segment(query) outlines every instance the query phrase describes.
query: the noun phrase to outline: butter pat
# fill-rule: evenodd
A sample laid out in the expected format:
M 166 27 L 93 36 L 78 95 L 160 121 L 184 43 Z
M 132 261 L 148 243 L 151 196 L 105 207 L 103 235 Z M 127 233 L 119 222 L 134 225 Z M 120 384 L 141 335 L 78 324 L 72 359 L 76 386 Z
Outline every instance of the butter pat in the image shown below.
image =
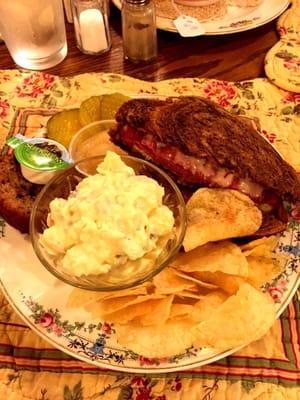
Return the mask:
M 69 155 L 64 146 L 57 142 L 46 138 L 27 138 L 22 135 L 17 135 L 7 140 L 7 144 L 14 149 L 14 154 L 17 160 L 20 164 L 22 174 L 24 178 L 33 183 L 40 184 L 45 184 L 53 177 L 62 170 L 70 166 L 70 160 Z

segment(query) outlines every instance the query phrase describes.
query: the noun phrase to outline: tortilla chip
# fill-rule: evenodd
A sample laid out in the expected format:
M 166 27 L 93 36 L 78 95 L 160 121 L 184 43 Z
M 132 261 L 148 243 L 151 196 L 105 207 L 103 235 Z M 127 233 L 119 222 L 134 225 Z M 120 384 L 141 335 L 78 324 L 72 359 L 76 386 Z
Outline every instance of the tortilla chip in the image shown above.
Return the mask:
M 187 253 L 180 254 L 172 263 L 173 267 L 187 273 L 197 271 L 201 272 L 206 271 L 214 272 L 219 271 L 229 274 L 243 276 L 248 276 L 248 264 L 245 256 L 237 245 L 229 241 L 223 241 L 218 243 L 209 243 L 203 246 L 197 248 Z
M 206 320 L 199 323 L 196 327 L 192 328 L 192 331 L 195 336 L 194 344 L 198 346 L 203 346 L 212 347 L 223 350 L 245 345 L 262 337 L 270 329 L 276 318 L 275 307 L 273 302 L 270 297 L 257 290 L 245 282 L 239 289 L 236 295 L 230 297 L 209 316 Z
M 253 201 L 247 196 L 235 190 L 227 189 L 219 189 L 201 188 L 194 193 L 187 203 L 188 223 L 186 234 L 183 243 L 184 251 L 190 251 L 195 248 L 210 242 L 222 240 L 230 238 L 247 236 L 256 232 L 259 228 L 262 222 L 262 214 Z

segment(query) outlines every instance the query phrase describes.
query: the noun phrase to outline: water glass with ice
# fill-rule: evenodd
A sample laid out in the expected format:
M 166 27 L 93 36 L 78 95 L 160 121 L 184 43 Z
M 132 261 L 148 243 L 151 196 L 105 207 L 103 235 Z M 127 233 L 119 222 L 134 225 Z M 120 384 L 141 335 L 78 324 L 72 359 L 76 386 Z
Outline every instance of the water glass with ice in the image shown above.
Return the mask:
M 16 64 L 24 68 L 35 70 L 42 70 L 52 67 L 62 61 L 65 57 L 67 53 L 67 45 L 64 16 L 62 0 L 10 0 L 8 1 L 0 1 L 0 31 L 10 53 Z

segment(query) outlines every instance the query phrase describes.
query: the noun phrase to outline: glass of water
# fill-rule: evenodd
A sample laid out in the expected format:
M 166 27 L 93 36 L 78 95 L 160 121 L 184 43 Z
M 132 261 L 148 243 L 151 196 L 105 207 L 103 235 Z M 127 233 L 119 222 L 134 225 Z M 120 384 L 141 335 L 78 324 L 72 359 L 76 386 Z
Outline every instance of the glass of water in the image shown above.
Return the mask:
M 7 47 L 16 64 L 26 69 L 41 70 L 49 68 L 57 64 L 63 60 L 67 53 L 67 46 L 63 7 L 62 0 L 11 0 L 7 1 L 0 1 L 0 31 Z

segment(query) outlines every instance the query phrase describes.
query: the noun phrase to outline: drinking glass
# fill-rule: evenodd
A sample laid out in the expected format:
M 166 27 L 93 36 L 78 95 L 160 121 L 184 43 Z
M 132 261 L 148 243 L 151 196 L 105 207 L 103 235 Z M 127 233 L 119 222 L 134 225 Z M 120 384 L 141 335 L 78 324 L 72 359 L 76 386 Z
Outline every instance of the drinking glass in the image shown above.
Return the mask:
M 67 46 L 63 7 L 62 0 L 10 0 L 8 1 L 0 1 L 0 31 L 10 53 L 16 64 L 24 68 L 35 70 L 41 70 L 49 68 L 57 64 L 63 60 L 67 53 Z

